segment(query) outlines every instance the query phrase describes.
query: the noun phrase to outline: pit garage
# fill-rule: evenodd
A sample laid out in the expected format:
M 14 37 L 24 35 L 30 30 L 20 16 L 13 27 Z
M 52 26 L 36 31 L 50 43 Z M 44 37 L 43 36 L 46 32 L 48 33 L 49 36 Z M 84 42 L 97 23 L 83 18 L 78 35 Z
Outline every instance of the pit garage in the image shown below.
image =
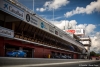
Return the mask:
M 5 56 L 8 57 L 9 57 L 21 57 L 17 55 L 17 56 L 16 55 L 14 56 L 9 55 L 8 53 L 14 52 L 12 54 L 16 52 L 17 51 L 21 50 L 21 51 L 25 52 L 26 55 L 22 57 L 31 58 L 32 58 L 34 54 L 33 53 L 34 50 L 30 48 L 24 47 L 25 48 L 22 47 L 9 44 L 6 43 L 5 46 Z
M 29 58 L 33 58 L 34 56 L 33 52 L 34 54 L 34 49 L 28 48 L 23 48 L 23 50 L 27 52 L 27 56 L 25 57 Z
M 19 50 L 19 47 L 15 46 L 13 46 L 9 44 L 6 43 L 5 46 L 5 56 L 8 57 L 7 54 L 9 52 L 16 51 L 14 50 Z

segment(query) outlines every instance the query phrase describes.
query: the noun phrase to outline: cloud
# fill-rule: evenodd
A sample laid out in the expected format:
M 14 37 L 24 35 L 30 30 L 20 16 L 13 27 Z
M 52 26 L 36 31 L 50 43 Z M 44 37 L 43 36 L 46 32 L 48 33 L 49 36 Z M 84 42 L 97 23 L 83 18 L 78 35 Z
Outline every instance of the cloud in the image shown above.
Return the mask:
M 51 21 L 52 23 L 58 27 L 63 30 L 66 28 L 67 30 L 69 28 L 76 29 L 74 28 L 79 29 L 84 29 L 85 30 L 85 34 L 87 35 L 91 35 L 89 34 L 96 32 L 94 31 L 96 27 L 96 25 L 90 24 L 77 24 L 77 21 L 75 20 L 67 21 L 69 20 L 64 21 L 66 20 L 62 20 L 60 21 Z
M 85 29 L 86 33 L 86 35 L 88 35 L 94 32 L 94 30 L 96 27 L 96 26 L 92 24 L 88 24 Z
M 60 17 L 55 17 L 54 20 L 60 19 L 64 17 L 62 16 L 58 16 Z
M 44 8 L 37 8 L 36 11 L 44 12 L 46 9 Z
M 66 12 L 66 14 L 63 14 L 67 17 L 70 17 L 77 14 L 82 14 L 83 13 L 90 14 L 96 11 L 99 12 L 100 12 L 100 0 L 96 0 L 98 1 L 91 2 L 88 6 L 87 4 L 86 8 L 82 7 L 77 7 L 76 9 L 69 12 Z
M 78 23 L 74 20 L 69 21 L 67 20 L 63 20 L 59 21 L 49 21 L 51 22 L 58 27 L 63 30 L 64 30 L 64 28 L 65 26 L 67 30 L 68 26 L 72 28 L 75 28 L 75 25 Z
M 100 53 L 100 31 L 98 32 L 93 36 L 95 37 L 91 37 L 91 38 L 92 44 L 91 42 L 92 45 L 90 50 L 93 51 L 97 52 L 95 53 Z
M 54 0 L 50 1 L 45 2 L 44 6 L 43 4 L 43 8 L 38 8 L 35 10 L 42 12 L 48 10 L 49 11 L 55 9 L 55 10 L 58 9 L 63 6 L 67 6 L 65 5 L 69 3 L 69 1 L 67 0 Z

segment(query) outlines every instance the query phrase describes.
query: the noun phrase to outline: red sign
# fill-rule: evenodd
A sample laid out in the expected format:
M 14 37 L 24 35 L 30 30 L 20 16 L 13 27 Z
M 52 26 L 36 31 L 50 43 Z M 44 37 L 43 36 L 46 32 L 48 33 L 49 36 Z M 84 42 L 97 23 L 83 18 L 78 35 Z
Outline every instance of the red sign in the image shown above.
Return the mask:
M 75 33 L 75 30 L 67 30 L 67 32 L 69 32 L 73 34 Z

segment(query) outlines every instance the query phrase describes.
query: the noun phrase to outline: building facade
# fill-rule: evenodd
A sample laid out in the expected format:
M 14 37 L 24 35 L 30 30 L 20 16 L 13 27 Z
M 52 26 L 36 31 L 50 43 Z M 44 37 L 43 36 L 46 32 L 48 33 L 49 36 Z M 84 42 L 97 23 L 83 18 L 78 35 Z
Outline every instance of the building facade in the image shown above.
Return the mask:
M 91 41 L 90 37 L 85 35 L 85 30 L 83 29 L 69 29 L 65 31 L 71 35 L 69 36 L 71 36 L 76 39 L 76 41 L 80 43 L 84 46 L 85 50 L 83 50 L 83 55 L 80 57 L 89 58 L 90 54 Z
M 82 45 L 74 39 L 68 34 L 52 24 L 47 21 L 39 16 L 40 15 L 35 14 L 35 13 L 18 2 L 14 0 L 0 0 L 0 55 L 1 57 L 5 57 L 7 52 L 15 50 L 19 50 L 21 49 L 27 51 L 27 57 L 34 58 L 48 58 L 48 57 L 52 58 L 53 55 L 66 55 L 71 57 L 72 58 L 76 59 L 80 58 L 80 55 L 82 55 L 84 49 L 85 49 L 83 45 Z

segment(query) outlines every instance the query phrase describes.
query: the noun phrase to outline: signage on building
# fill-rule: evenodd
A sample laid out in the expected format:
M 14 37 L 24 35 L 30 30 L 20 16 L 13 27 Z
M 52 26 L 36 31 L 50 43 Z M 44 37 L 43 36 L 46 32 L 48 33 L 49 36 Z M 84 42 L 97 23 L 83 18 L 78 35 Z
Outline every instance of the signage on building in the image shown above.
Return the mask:
M 26 20 L 24 21 L 34 24 L 36 27 L 38 24 L 38 19 L 32 15 L 28 13 L 26 13 L 26 18 L 25 16 Z
M 14 31 L 0 26 L 0 36 L 2 36 L 12 38 L 14 37 Z
M 45 29 L 46 30 L 47 30 L 47 26 L 46 23 L 42 22 L 41 23 L 41 28 Z
M 76 31 L 71 29 L 66 31 L 67 32 L 74 34 L 75 32 Z
M 83 29 L 75 29 L 75 33 L 73 34 L 84 34 L 85 33 Z
M 72 34 L 85 34 L 85 33 L 83 29 L 70 29 L 65 31 L 68 32 Z
M 30 20 L 30 15 L 28 14 L 26 14 L 26 21 L 29 22 Z
M 16 17 L 23 20 L 24 18 L 24 11 L 20 9 L 19 8 L 14 6 L 15 5 L 11 5 L 11 4 L 6 2 L 3 0 L 1 0 L 0 5 L 0 9 Z
M 49 26 L 49 31 L 52 33 L 54 33 L 54 28 L 51 26 Z

